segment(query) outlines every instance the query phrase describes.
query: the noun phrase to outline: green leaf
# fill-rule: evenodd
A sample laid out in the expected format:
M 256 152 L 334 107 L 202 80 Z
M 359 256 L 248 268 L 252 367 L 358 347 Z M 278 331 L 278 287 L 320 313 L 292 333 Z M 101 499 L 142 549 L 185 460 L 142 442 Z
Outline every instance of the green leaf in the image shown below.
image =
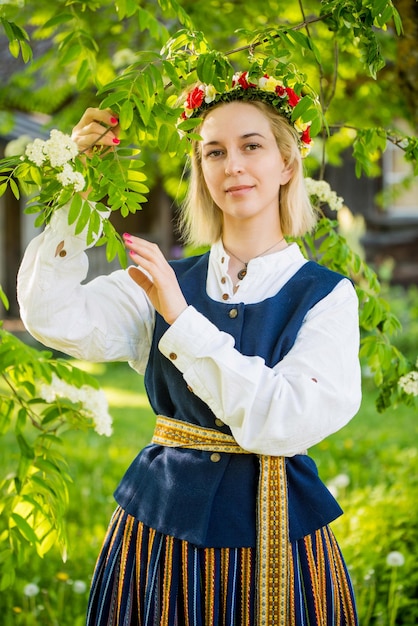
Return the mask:
M 48 29 L 49 29 L 61 24 L 66 23 L 74 19 L 74 15 L 71 13 L 60 12 L 43 24 L 43 28 Z
M 91 212 L 91 210 L 90 206 L 88 202 L 84 201 L 82 205 L 82 208 L 76 224 L 75 233 L 77 235 L 81 233 L 83 231 L 87 224 L 89 220 Z
M 127 130 L 131 126 L 133 119 L 133 107 L 132 103 L 127 99 L 123 104 L 120 110 L 119 115 L 119 120 L 120 126 L 123 130 Z
M 12 26 L 11 22 L 10 22 L 3 18 L 0 18 L 1 23 L 5 31 L 7 37 L 11 42 L 15 37 L 15 35 Z
M 9 42 L 9 50 L 12 56 L 16 58 L 18 58 L 20 51 L 20 44 L 18 40 L 17 39 L 13 39 L 13 40 Z
M 108 96 L 101 102 L 100 107 L 102 109 L 112 108 L 115 104 L 126 98 L 127 94 L 122 90 L 116 92 L 111 94 Z
M 294 108 L 292 112 L 292 119 L 296 119 L 300 117 L 303 117 L 303 114 L 307 111 L 311 109 L 313 102 L 312 104 L 312 99 L 308 96 L 304 96 L 297 104 Z
M 32 460 L 35 458 L 34 448 L 29 444 L 28 443 L 21 433 L 16 434 L 16 439 L 18 443 L 22 456 L 27 459 Z
M 10 180 L 10 187 L 13 194 L 17 200 L 20 198 L 20 193 L 17 185 L 14 179 L 12 177 Z
M 24 63 L 28 63 L 32 58 L 33 56 L 33 52 L 31 47 L 26 41 L 22 40 L 20 43 L 21 50 L 22 56 Z
M 179 130 L 188 131 L 195 128 L 200 125 L 202 120 L 199 118 L 195 118 L 191 119 L 187 119 L 179 123 L 178 126 Z
M 70 225 L 76 222 L 80 214 L 83 201 L 82 197 L 78 194 L 74 194 L 71 202 L 70 207 L 68 214 L 68 224 Z
M 170 61 L 164 60 L 163 59 L 162 65 L 165 72 L 175 88 L 179 91 L 180 91 L 181 87 L 181 83 L 177 74 L 176 68 L 175 67 Z
M 34 531 L 25 519 L 16 513 L 12 513 L 10 517 L 16 525 L 19 530 L 25 539 L 34 545 L 39 541 Z
M 10 398 L 11 399 L 4 398 L 0 398 L 0 435 L 3 436 L 9 429 L 11 424 L 11 420 L 12 412 L 14 408 L 14 401 Z
M 145 128 L 148 126 L 150 120 L 151 112 L 151 108 L 146 106 L 142 100 L 135 95 L 134 94 L 132 98 L 138 111 L 140 115 L 140 119 L 142 122 Z

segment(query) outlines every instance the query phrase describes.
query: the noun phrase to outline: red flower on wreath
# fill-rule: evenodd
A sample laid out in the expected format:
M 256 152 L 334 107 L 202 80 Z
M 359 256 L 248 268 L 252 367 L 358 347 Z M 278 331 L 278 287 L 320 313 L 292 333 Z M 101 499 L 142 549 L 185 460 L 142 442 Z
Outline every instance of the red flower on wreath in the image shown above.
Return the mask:
M 237 80 L 237 81 L 232 82 L 234 87 L 237 82 L 241 87 L 243 89 L 247 89 L 250 87 L 257 87 L 257 84 L 249 82 L 248 79 L 248 72 L 246 71 L 241 74 Z
M 286 89 L 281 85 L 277 85 L 275 89 L 276 94 L 280 97 L 284 97 L 286 94 Z
M 309 127 L 305 130 L 304 130 L 301 136 L 301 141 L 306 144 L 310 144 L 312 140 L 310 136 L 310 129 Z
M 300 98 L 292 88 L 286 86 L 285 90 L 288 96 L 289 104 L 290 106 L 295 107 L 298 103 L 300 99 Z
M 188 95 L 186 101 L 186 105 L 188 109 L 194 109 L 200 107 L 204 99 L 205 94 L 203 90 L 196 86 Z

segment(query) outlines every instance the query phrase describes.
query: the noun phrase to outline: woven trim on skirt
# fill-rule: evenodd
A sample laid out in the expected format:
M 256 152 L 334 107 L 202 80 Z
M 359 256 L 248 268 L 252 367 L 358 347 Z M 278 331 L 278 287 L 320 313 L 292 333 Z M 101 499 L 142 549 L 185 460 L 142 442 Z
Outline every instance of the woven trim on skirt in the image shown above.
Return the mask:
M 255 626 L 255 550 L 251 548 L 201 548 L 155 531 L 138 521 L 118 507 L 111 521 L 94 573 L 90 594 L 86 626 Z M 351 583 L 339 547 L 330 528 L 325 527 L 289 546 L 289 626 L 358 626 Z

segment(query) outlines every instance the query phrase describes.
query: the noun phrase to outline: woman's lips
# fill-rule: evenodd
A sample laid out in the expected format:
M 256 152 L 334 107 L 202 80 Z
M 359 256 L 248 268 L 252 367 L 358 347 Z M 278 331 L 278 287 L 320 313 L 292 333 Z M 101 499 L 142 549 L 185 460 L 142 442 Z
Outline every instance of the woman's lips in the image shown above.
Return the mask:
M 247 185 L 236 185 L 238 186 L 234 186 L 227 188 L 226 193 L 230 194 L 231 195 L 243 195 L 247 193 L 253 189 L 253 186 Z

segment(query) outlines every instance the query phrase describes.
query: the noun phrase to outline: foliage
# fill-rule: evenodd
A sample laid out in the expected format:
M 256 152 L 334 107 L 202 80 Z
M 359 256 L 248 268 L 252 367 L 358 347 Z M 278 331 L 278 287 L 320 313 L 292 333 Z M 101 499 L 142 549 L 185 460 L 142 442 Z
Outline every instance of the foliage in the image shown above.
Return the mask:
M 335 157 L 335 136 L 352 146 L 357 174 L 373 175 L 378 169 L 378 159 L 389 141 L 397 145 L 417 172 L 418 140 L 394 128 L 394 118 L 412 119 L 400 89 L 391 88 L 394 80 L 391 62 L 396 56 L 396 38 L 402 35 L 401 17 L 391 0 L 331 0 L 290 3 L 274 0 L 261 9 L 258 2 L 225 2 L 220 12 L 219 0 L 165 0 L 140 2 L 136 0 L 67 0 L 28 2 L 17 0 L 0 4 L 0 18 L 12 57 L 28 65 L 15 73 L 6 89 L 0 89 L 0 107 L 6 110 L 19 106 L 52 114 L 68 129 L 87 105 L 110 109 L 120 119 L 122 146 L 100 155 L 92 145 L 92 156 L 78 155 L 72 161 L 73 170 L 84 178 L 94 205 L 82 198 L 73 186 L 58 184 L 54 167 L 42 167 L 13 154 L 0 162 L 0 193 L 10 188 L 15 197 L 31 195 L 26 211 L 35 214 L 37 225 L 49 222 L 51 212 L 69 202 L 69 219 L 78 234 L 86 230 L 88 242 L 107 246 L 107 259 L 126 259 L 120 238 L 107 218 L 107 207 L 125 216 L 140 209 L 159 162 L 168 156 L 173 172 L 178 172 L 190 145 L 178 128 L 178 94 L 197 79 L 216 85 L 231 78 L 234 70 L 254 67 L 304 84 L 306 92 L 317 92 L 322 127 L 318 129 L 317 151 L 306 160 L 308 171 L 322 173 L 327 158 Z M 2 331 L 0 347 L 0 371 L 12 394 L 3 396 L 2 429 L 13 432 L 20 447 L 18 467 L 2 484 L 1 572 L 3 589 L 12 582 L 14 566 L 27 561 L 30 547 L 43 555 L 56 539 L 64 543 L 63 511 L 66 504 L 66 486 L 69 477 L 64 455 L 59 453 L 59 431 L 87 425 L 81 407 L 60 398 L 49 405 L 37 395 L 38 380 L 51 381 L 53 373 L 77 387 L 94 381 L 46 353 L 37 353 L 23 347 Z M 315 233 L 299 242 L 306 254 L 354 279 L 359 296 L 363 358 L 379 388 L 378 409 L 388 408 L 402 401 L 416 407 L 416 395 L 403 393 L 397 381 L 415 367 L 392 341 L 401 325 L 382 295 L 377 275 L 350 248 L 339 232 L 337 220 L 329 218 L 321 205 L 322 216 Z M 370 106 L 385 99 L 386 107 Z M 129 146 L 141 145 L 141 153 Z
M 87 386 L 93 394 L 98 385 L 97 380 L 63 359 L 53 359 L 50 352 L 37 350 L 26 345 L 11 334 L 0 328 L 0 436 L 16 449 L 15 470 L 4 473 L 0 478 L 0 591 L 14 583 L 16 567 L 27 561 L 34 550 L 41 557 L 55 545 L 60 545 L 64 556 L 66 550 L 65 511 L 68 504 L 68 484 L 71 480 L 67 463 L 62 451 L 62 434 L 69 429 L 86 430 L 92 426 L 97 416 L 93 418 L 82 402 L 59 396 L 53 400 L 45 398 L 45 391 L 53 382 L 55 376 L 70 386 L 79 390 Z

